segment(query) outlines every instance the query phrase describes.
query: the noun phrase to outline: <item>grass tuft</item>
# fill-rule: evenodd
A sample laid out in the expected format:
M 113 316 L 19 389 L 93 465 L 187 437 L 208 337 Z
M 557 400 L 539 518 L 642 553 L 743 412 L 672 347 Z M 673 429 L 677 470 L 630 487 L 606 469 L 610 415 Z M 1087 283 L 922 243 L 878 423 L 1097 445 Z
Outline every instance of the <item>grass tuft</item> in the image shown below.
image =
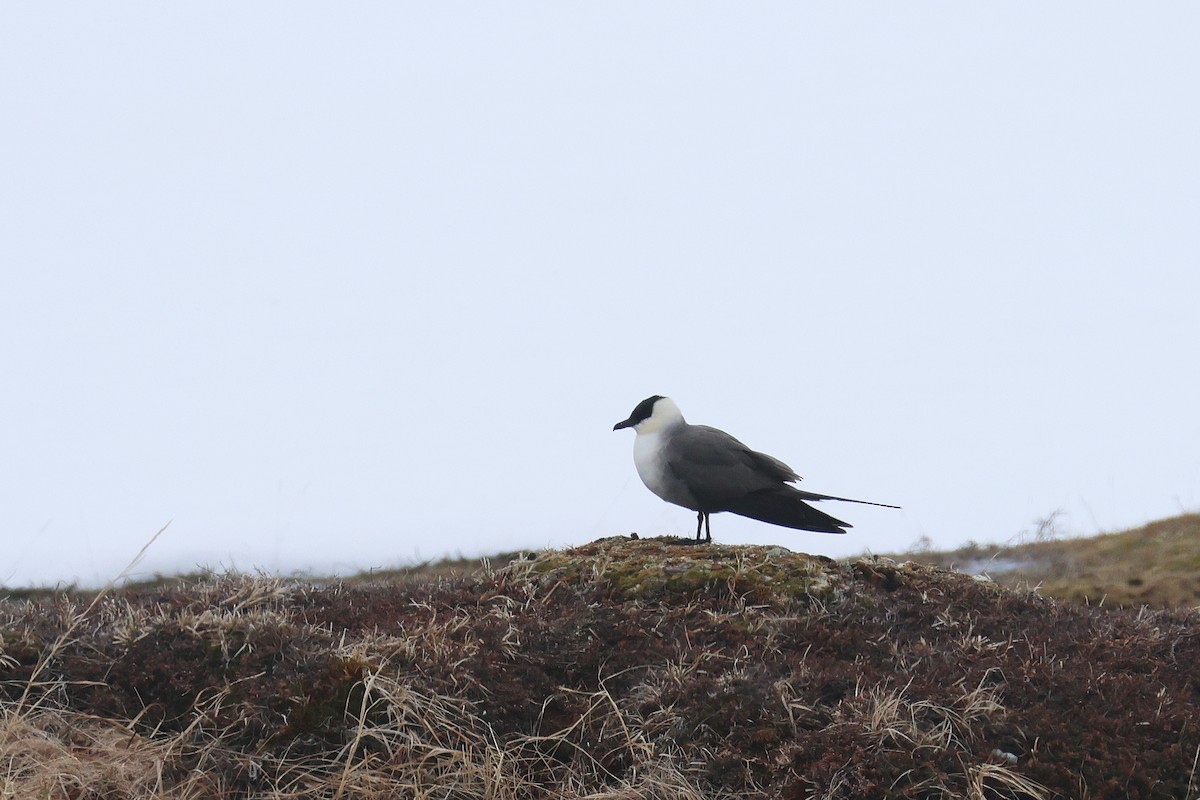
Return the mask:
M 537 800 L 676 798 L 1013 798 L 1099 797 L 1170 798 L 1195 796 L 1200 730 L 1193 719 L 1200 685 L 1200 611 L 1103 608 L 1062 602 L 939 569 L 880 558 L 836 562 L 769 547 L 684 546 L 672 540 L 615 538 L 453 574 L 389 576 L 354 583 L 315 583 L 256 575 L 208 575 L 170 584 L 0 601 L 0 798 L 143 800 L 161 798 Z

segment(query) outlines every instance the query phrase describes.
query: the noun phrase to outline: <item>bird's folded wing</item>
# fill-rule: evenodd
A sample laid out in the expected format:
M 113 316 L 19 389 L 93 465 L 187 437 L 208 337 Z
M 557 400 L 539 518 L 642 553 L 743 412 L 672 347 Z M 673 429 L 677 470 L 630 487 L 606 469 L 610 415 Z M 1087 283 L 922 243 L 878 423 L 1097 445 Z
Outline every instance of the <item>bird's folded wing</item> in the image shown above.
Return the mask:
M 677 481 L 683 484 L 694 498 L 705 508 L 720 509 L 727 503 L 755 492 L 773 489 L 798 479 L 794 472 L 780 461 L 752 450 L 738 440 L 720 430 L 704 426 L 691 426 L 673 437 L 664 453 L 668 470 Z
M 665 452 L 667 467 L 674 479 L 684 486 L 702 507 L 714 510 L 721 509 L 752 494 L 782 488 L 800 478 L 788 465 L 766 454 L 752 450 L 731 435 L 711 427 L 694 425 L 674 436 Z M 811 492 L 788 486 L 787 490 L 802 499 L 814 501 L 831 500 L 893 508 L 900 506 Z

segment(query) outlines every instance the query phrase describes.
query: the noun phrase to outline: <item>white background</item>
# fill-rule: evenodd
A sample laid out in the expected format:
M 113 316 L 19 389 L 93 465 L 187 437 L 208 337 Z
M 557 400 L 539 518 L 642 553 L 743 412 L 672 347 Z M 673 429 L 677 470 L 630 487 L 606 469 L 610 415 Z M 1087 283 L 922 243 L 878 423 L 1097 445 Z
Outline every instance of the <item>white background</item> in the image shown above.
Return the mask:
M 1096 533 L 1200 508 L 1200 59 L 1200 5 L 1088 3 L 261 3 L 111 4 L 7 4 L 0 29 L 0 585 L 107 580 L 168 520 L 139 573 L 226 567 L 345 572 L 449 555 L 571 545 L 622 532 L 692 534 L 694 515 L 652 497 L 633 472 L 631 432 L 610 429 L 648 394 L 670 394 L 691 421 L 715 425 L 794 466 L 810 490 L 901 504 L 902 512 L 830 503 L 824 509 L 856 525 L 846 537 L 799 533 L 725 515 L 713 519 L 719 542 L 769 542 L 831 555 L 903 549 L 925 534 L 938 545 L 1007 540 L 1057 509 L 1067 533 Z

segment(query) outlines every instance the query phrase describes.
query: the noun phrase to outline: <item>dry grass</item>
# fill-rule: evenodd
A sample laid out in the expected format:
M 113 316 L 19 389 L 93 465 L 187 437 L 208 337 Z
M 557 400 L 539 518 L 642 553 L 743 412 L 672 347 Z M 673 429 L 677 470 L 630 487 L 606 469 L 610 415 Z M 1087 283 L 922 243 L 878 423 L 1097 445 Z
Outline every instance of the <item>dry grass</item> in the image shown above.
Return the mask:
M 712 796 L 695 779 L 702 770 L 681 768 L 674 759 L 657 752 L 626 719 L 612 696 L 603 691 L 586 696 L 587 708 L 572 725 L 549 733 L 514 737 L 502 744 L 469 703 L 454 697 L 427 693 L 395 678 L 384 665 L 357 682 L 356 706 L 344 709 L 344 719 L 352 722 L 341 746 L 314 757 L 288 753 L 253 753 L 228 740 L 233 732 L 216 724 L 219 706 L 230 699 L 228 691 L 197 698 L 185 729 L 168 734 L 159 731 L 139 732 L 135 720 L 124 724 L 62 709 L 48 710 L 49 696 L 22 710 L 16 703 L 0 703 L 0 798 L 62 800 L 123 798 L 129 800 L 212 798 L 244 795 L 273 800 L 309 798 L 440 798 L 444 800 L 516 800 L 520 798 L 699 798 Z M 634 766 L 615 776 L 603 764 L 624 760 Z M 607 749 L 595 754 L 590 749 L 597 735 Z
M 48 610 L 61 632 L 39 658 L 13 699 L 0 700 L 0 800 L 172 799 L 252 796 L 263 800 L 425 798 L 445 800 L 513 800 L 539 797 L 619 800 L 710 797 L 687 772 L 659 753 L 631 728 L 613 697 L 605 690 L 587 694 L 561 689 L 586 700 L 586 708 L 570 726 L 543 734 L 515 736 L 502 743 L 471 702 L 455 696 L 424 691 L 400 677 L 389 660 L 459 657 L 472 615 L 460 613 L 445 617 L 432 608 L 428 621 L 392 637 L 375 632 L 355 640 L 329 641 L 331 655 L 339 662 L 368 665 L 345 691 L 346 704 L 333 715 L 346 724 L 338 747 L 311 754 L 246 751 L 227 712 L 236 692 L 234 686 L 201 687 L 190 703 L 185 726 L 176 730 L 142 727 L 140 718 L 112 720 L 64 708 L 62 700 L 87 682 L 45 678 L 64 650 L 86 645 L 87 632 L 103 631 L 116 645 L 127 646 L 146 640 L 166 627 L 203 640 L 227 663 L 253 650 L 258 635 L 297 626 L 280 608 L 307 590 L 272 577 L 215 576 L 191 586 L 184 606 L 145 605 L 107 598 L 111 585 L 93 596 L 85 608 L 66 602 Z M 513 598 L 504 597 L 490 615 L 510 619 Z M 634 765 L 617 776 L 603 766 L 615 760 Z M 11 668 L 20 663 L 0 650 L 0 666 Z M 520 640 L 504 638 L 502 652 L 515 652 Z M 605 751 L 590 752 L 596 740 L 604 742 Z M 29 614 L 36 607 L 27 600 L 21 609 Z
M 1178 798 L 1193 794 L 1200 737 L 1193 720 L 1200 677 L 1200 617 L 1180 613 L 1112 611 L 1061 604 L 949 573 L 877 559 L 840 564 L 775 548 L 677 546 L 668 541 L 606 540 L 465 576 L 358 585 L 318 585 L 263 576 L 212 576 L 180 586 L 109 590 L 79 602 L 69 594 L 39 601 L 0 601 L 0 798 L 147 800 L 151 798 L 573 800 L 896 797 L 1037 800 L 1064 797 Z
M 1016 588 L 1035 588 L 1044 595 L 1095 605 L 1131 607 L 1148 605 L 1159 608 L 1200 606 L 1200 514 L 1187 514 L 1123 532 L 1084 538 L 1056 538 L 1052 535 L 1052 519 L 1044 520 L 1030 542 L 1000 545 L 972 545 L 952 551 L 915 550 L 892 558 L 985 574 L 1001 585 Z
M 0 798 L 19 800 L 34 798 L 189 798 L 212 797 L 215 789 L 204 774 L 197 772 L 180 781 L 164 782 L 163 766 L 171 760 L 172 742 L 148 740 L 113 722 L 69 712 L 38 710 L 18 713 L 10 703 L 0 707 Z

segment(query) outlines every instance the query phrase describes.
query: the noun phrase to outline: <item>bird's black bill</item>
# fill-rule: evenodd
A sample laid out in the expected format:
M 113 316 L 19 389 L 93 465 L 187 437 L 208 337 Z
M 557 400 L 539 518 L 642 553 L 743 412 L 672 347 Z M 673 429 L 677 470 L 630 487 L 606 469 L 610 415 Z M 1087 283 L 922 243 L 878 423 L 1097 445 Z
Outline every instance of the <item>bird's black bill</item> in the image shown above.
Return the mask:
M 629 418 L 614 425 L 613 429 L 614 431 L 626 428 L 632 427 L 635 423 Z

